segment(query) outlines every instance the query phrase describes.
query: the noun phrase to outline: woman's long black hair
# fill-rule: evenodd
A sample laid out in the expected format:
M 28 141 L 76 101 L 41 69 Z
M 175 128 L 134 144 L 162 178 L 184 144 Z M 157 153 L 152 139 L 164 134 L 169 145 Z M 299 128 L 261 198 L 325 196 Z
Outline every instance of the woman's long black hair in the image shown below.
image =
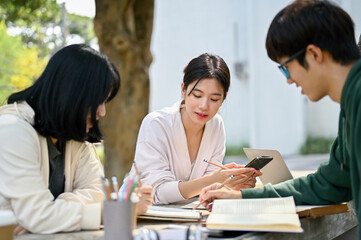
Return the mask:
M 114 98 L 120 87 L 120 81 L 119 74 L 114 66 L 110 62 L 107 57 L 86 45 L 82 44 L 75 44 L 66 47 L 58 51 L 49 61 L 44 71 L 37 81 L 30 87 L 22 91 L 12 94 L 8 99 L 8 103 L 25 101 L 32 107 L 35 112 L 34 127 L 38 133 L 46 137 L 50 136 L 57 139 L 65 141 L 69 140 L 97 142 L 101 140 L 102 136 L 96 116 L 96 112 L 99 105 Z M 91 113 L 91 118 L 93 126 L 87 134 L 86 130 L 86 125 L 87 117 L 89 110 Z

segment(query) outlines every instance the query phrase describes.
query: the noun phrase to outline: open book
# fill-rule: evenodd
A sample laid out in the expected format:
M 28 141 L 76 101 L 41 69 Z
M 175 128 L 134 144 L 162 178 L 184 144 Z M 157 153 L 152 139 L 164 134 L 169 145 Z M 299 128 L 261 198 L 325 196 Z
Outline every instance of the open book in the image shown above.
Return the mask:
M 350 211 L 347 203 L 340 203 L 342 204 L 330 205 L 301 205 L 296 207 L 297 213 L 301 219 L 301 217 L 311 218 L 315 218 L 327 215 L 342 213 Z
M 303 232 L 297 213 L 293 197 L 287 197 L 285 198 L 271 198 L 249 199 L 219 199 L 214 201 L 212 211 L 207 220 L 207 227 L 211 229 L 236 230 L 253 231 L 291 232 Z
M 150 206 L 147 211 L 147 212 L 143 214 L 138 216 L 138 218 L 147 219 L 161 220 L 182 221 L 198 221 L 202 219 L 201 211 L 176 208 L 166 207 L 154 206 Z

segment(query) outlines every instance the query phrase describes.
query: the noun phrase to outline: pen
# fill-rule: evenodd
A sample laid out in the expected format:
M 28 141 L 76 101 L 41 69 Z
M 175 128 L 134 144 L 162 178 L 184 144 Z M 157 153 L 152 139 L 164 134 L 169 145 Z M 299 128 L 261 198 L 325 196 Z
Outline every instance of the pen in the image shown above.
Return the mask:
M 220 165 L 216 163 L 211 162 L 205 159 L 203 161 L 207 163 L 218 167 L 224 169 L 229 169 L 225 167 L 226 166 Z
M 119 195 L 118 191 L 119 191 L 118 181 L 116 176 L 113 176 L 112 179 L 113 189 L 116 194 L 117 201 L 118 199 L 119 201 Z
M 223 183 L 216 188 L 216 190 L 221 188 L 226 187 L 225 185 L 228 181 L 229 180 L 233 179 L 235 176 L 236 175 L 231 175 L 230 177 L 226 179 Z M 193 208 L 192 210 L 195 210 L 196 209 L 206 201 L 202 201 L 200 202 L 194 207 Z M 209 203 L 211 204 L 207 204 L 210 205 L 214 203 Z M 228 186 L 227 189 L 229 189 Z
M 129 177 L 128 179 L 126 192 L 124 197 L 124 201 L 128 201 L 131 188 L 132 188 L 133 179 Z
M 111 200 L 112 200 L 111 195 L 111 191 L 108 179 L 103 177 L 100 179 L 102 179 L 102 183 L 104 192 L 106 197 L 108 201 Z
M 138 181 L 139 187 L 142 187 L 142 184 L 140 178 L 140 173 L 136 165 L 135 161 L 132 163 L 134 163 L 134 167 L 136 172 L 136 174 L 138 177 Z

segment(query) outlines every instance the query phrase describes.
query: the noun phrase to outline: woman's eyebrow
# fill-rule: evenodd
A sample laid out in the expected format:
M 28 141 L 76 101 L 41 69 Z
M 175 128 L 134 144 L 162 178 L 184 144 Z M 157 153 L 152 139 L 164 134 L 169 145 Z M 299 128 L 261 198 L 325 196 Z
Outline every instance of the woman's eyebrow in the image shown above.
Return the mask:
M 211 95 L 222 96 L 222 93 L 214 92 L 216 93 L 211 93 Z M 205 93 L 203 91 L 197 88 L 193 89 L 193 91 L 197 91 L 203 93 Z

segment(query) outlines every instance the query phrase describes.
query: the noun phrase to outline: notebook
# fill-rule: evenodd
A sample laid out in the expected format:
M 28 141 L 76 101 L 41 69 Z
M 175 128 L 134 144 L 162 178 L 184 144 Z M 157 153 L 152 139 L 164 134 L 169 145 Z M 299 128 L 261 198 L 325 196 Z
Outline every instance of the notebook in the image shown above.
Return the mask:
M 259 149 L 243 148 L 244 151 L 249 161 L 250 161 L 254 158 L 259 155 L 265 155 L 272 156 L 273 160 L 264 167 L 262 169 L 263 175 L 259 177 L 263 185 L 266 185 L 267 183 L 276 184 L 290 179 L 294 179 L 290 171 L 284 161 L 280 153 L 276 150 Z
M 150 206 L 147 211 L 147 212 L 138 216 L 138 218 L 147 219 L 159 220 L 174 221 L 200 221 L 202 218 L 201 212 L 196 210 L 192 210 L 176 208 L 172 207 L 152 206 Z

